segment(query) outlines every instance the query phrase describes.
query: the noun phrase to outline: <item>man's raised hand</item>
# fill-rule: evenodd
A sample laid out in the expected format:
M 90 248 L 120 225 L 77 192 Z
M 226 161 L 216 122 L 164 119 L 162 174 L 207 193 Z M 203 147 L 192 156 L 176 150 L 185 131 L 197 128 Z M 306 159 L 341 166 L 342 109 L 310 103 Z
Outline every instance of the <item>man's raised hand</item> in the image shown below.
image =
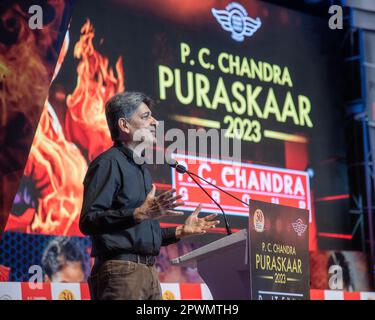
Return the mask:
M 213 228 L 221 222 L 215 219 L 217 216 L 217 214 L 211 214 L 200 219 L 198 216 L 201 210 L 202 206 L 203 205 L 199 204 L 193 213 L 188 217 L 183 225 L 176 228 L 176 237 L 179 238 L 190 235 L 205 234 L 208 229 Z
M 172 210 L 177 207 L 184 205 L 184 202 L 177 202 L 177 200 L 181 199 L 182 195 L 173 196 L 175 189 L 168 190 L 164 192 L 157 196 L 155 196 L 156 188 L 153 183 L 151 191 L 148 194 L 145 200 L 141 206 L 135 209 L 134 214 L 135 221 L 139 223 L 143 221 L 143 220 L 156 219 L 169 216 L 179 216 L 183 215 L 183 212 Z

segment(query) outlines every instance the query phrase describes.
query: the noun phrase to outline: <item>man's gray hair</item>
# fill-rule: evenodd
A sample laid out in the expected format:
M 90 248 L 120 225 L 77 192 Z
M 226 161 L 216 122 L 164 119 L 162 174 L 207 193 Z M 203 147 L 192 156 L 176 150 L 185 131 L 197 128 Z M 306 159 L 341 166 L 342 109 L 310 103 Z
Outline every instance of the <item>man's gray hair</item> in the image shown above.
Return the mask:
M 123 118 L 129 120 L 142 102 L 146 104 L 150 109 L 153 104 L 153 100 L 145 94 L 140 92 L 126 92 L 124 93 L 119 93 L 110 98 L 107 102 L 105 107 L 105 111 L 107 122 L 111 135 L 112 140 L 116 140 L 118 138 L 119 134 L 118 119 Z

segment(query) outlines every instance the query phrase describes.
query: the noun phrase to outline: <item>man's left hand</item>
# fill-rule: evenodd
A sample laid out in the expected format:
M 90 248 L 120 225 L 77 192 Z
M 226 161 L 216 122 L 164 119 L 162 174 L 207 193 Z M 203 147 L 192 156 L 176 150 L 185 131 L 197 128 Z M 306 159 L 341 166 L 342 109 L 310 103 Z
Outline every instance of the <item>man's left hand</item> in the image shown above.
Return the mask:
M 218 220 L 214 220 L 217 216 L 217 214 L 212 214 L 202 218 L 199 218 L 198 215 L 203 205 L 199 204 L 195 210 L 186 220 L 183 226 L 176 227 L 176 237 L 179 238 L 186 236 L 193 235 L 202 234 L 206 233 L 207 229 L 213 228 L 221 222 Z

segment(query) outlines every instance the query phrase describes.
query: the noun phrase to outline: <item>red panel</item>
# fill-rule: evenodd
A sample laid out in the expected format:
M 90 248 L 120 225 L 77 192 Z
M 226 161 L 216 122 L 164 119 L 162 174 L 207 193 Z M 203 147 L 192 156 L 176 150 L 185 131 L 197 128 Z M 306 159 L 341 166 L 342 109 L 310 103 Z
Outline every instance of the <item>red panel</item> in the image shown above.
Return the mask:
M 312 220 L 310 224 L 309 225 L 309 251 L 314 251 L 318 250 L 317 239 L 317 232 L 315 216 L 315 210 L 314 205 L 312 205 L 311 208 L 311 218 Z M 313 189 L 310 193 L 311 203 L 313 204 L 314 202 L 314 196 Z
M 344 300 L 360 300 L 360 292 L 344 292 Z
M 12 268 L 7 267 L 3 265 L 0 265 L 0 282 L 5 282 L 9 281 L 9 277 L 11 269 Z
M 285 167 L 289 169 L 302 170 L 306 170 L 308 163 L 308 159 L 307 144 L 303 143 L 291 142 L 285 141 Z
M 354 237 L 352 235 L 348 234 L 344 234 L 330 233 L 324 232 L 320 232 L 319 231 L 318 236 L 323 237 L 333 238 L 342 239 L 350 240 Z
M 324 290 L 319 290 L 311 289 L 310 292 L 310 300 L 323 300 L 325 299 L 324 294 Z
M 182 284 L 181 282 L 180 286 L 181 300 L 201 300 L 202 298 L 201 286 L 198 282 L 198 284 L 192 284 L 186 283 Z
M 88 284 L 86 283 L 82 283 L 80 284 L 81 296 L 81 300 L 91 300 L 91 296 L 89 290 Z
M 350 197 L 350 195 L 348 194 L 343 194 L 341 195 L 335 195 L 329 196 L 318 198 L 316 200 L 317 202 L 324 201 L 332 201 L 344 199 L 349 199 Z
M 174 159 L 192 171 L 205 178 L 210 179 L 212 183 L 247 203 L 249 199 L 289 206 L 293 207 L 310 209 L 309 176 L 305 171 L 300 171 L 281 168 L 234 162 L 224 161 L 218 159 L 210 158 L 188 156 L 181 154 L 175 154 Z M 178 194 L 182 194 L 185 205 L 180 207 L 182 210 L 193 211 L 200 202 L 203 206 L 203 211 L 220 212 L 217 207 L 194 183 L 188 175 L 180 175 L 175 169 L 172 175 L 173 187 L 176 189 Z M 213 186 L 203 183 L 205 188 L 224 209 L 226 213 L 245 216 L 249 214 L 247 205 L 242 204 L 225 193 L 217 191 Z
M 35 288 L 30 288 L 30 285 L 37 285 L 34 283 L 31 284 L 27 282 L 23 282 L 22 284 L 21 282 L 22 296 L 22 300 L 52 300 L 51 288 L 50 283 L 41 283 L 41 289 Z
M 9 215 L 8 221 L 5 227 L 5 231 L 7 231 L 27 232 L 27 231 L 34 218 L 36 212 L 34 208 L 28 208 L 23 215 L 19 217 L 15 215 Z

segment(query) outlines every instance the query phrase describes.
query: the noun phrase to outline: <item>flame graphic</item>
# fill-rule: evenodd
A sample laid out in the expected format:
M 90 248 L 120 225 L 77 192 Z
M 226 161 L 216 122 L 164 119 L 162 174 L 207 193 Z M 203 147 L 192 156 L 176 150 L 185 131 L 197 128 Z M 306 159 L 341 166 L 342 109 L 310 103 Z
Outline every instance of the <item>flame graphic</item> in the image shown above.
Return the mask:
M 13 114 L 18 113 L 22 113 L 26 115 L 26 120 L 32 124 L 36 124 L 47 94 L 49 86 L 49 79 L 55 67 L 45 57 L 49 54 L 57 54 L 52 47 L 58 36 L 58 32 L 61 22 L 65 5 L 64 0 L 49 0 L 55 11 L 54 19 L 40 30 L 36 31 L 31 30 L 28 25 L 29 14 L 16 5 L 8 9 L 1 17 L 1 21 L 9 38 L 17 38 L 11 43 L 0 43 L 0 122 L 3 127 L 8 123 Z
M 111 67 L 109 68 L 108 58 L 103 56 L 95 50 L 93 44 L 94 30 L 92 25 L 88 19 L 81 29 L 81 34 L 80 39 L 76 44 L 74 50 L 74 56 L 81 60 L 77 68 L 77 84 L 73 93 L 67 97 L 67 102 L 68 110 L 66 116 L 65 126 L 67 134 L 67 138 L 77 144 L 87 155 L 90 161 L 102 152 L 110 147 L 112 143 L 105 116 L 104 110 L 106 101 L 116 93 L 124 91 L 124 79 L 122 63 L 122 59 L 120 56 L 116 63 L 116 67 L 117 79 Z
M 78 223 L 78 218 L 82 204 L 83 188 L 82 184 L 87 167 L 87 164 L 79 149 L 72 143 L 66 140 L 56 117 L 47 102 L 44 108 L 25 169 L 24 175 L 32 177 L 40 193 L 39 203 L 30 231 L 39 233 L 68 235 L 66 234 L 79 234 Z
M 48 71 L 42 58 L 40 50 L 37 45 L 36 35 L 32 33 L 23 17 L 24 13 L 18 5 L 13 8 L 8 10 L 1 18 L 4 25 L 12 25 L 8 31 L 18 33 L 18 37 L 17 42 L 11 45 L 0 43 L 0 71 L 1 75 L 0 108 L 0 113 L 1 125 L 4 126 L 11 120 L 12 114 L 21 113 L 27 115 L 27 122 L 36 123 L 39 115 L 38 109 L 40 110 L 43 105 L 49 84 L 48 77 Z M 34 111 L 30 115 L 30 109 Z
M 12 1 L 1 3 L 3 10 L 0 17 L 1 31 L 0 54 L 0 143 L 3 149 L 0 155 L 0 175 L 2 190 L 0 197 L 0 236 L 7 221 L 13 199 L 18 187 L 27 158 L 34 131 L 36 127 L 48 92 L 50 76 L 54 68 L 54 60 L 46 58 L 55 55 L 55 45 L 59 35 L 58 31 L 61 24 L 65 7 L 65 0 L 51 0 L 44 3 L 53 7 L 53 15 L 52 20 L 46 23 L 41 30 L 31 30 L 28 25 L 29 15 L 26 8 Z
M 114 94 L 124 90 L 124 80 L 121 57 L 117 60 L 116 65 L 117 79 L 109 66 L 108 59 L 97 52 L 93 45 L 94 31 L 92 26 L 88 20 L 81 29 L 81 38 L 76 44 L 74 50 L 74 57 L 81 59 L 77 68 L 77 85 L 73 93 L 67 97 L 66 102 L 67 106 L 64 131 L 53 108 L 47 98 L 33 142 L 24 172 L 24 176 L 35 185 L 37 192 L 37 202 L 36 209 L 28 208 L 21 217 L 11 215 L 8 222 L 7 229 L 20 230 L 30 233 L 40 233 L 54 235 L 82 235 L 79 230 L 78 225 L 83 195 L 83 181 L 87 168 L 87 161 L 83 154 L 90 160 L 103 151 L 110 147 L 112 143 L 106 121 L 104 109 L 106 100 Z M 69 37 L 67 33 L 55 70 L 54 78 L 59 71 L 68 49 Z

